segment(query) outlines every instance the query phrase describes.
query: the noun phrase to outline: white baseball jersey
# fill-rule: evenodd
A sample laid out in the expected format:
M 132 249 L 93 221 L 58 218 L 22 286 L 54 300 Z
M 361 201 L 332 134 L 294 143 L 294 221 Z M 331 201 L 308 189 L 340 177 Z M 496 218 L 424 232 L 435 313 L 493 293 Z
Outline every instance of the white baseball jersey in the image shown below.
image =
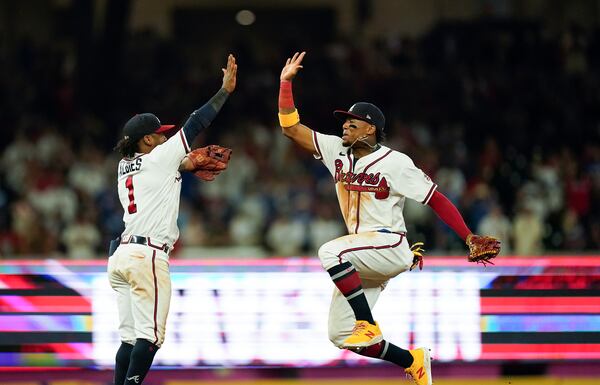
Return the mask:
M 179 230 L 177 226 L 181 186 L 181 176 L 178 170 L 183 159 L 190 149 L 184 133 L 182 129 L 164 143 L 156 147 L 149 154 L 137 154 L 132 158 L 123 158 L 118 164 L 118 192 L 120 201 L 124 209 L 123 219 L 125 226 L 122 238 L 133 235 L 149 237 L 154 244 L 173 246 L 179 235 Z
M 318 153 L 315 157 L 323 162 L 334 178 L 339 205 L 349 233 L 354 234 L 382 230 L 393 232 L 405 232 L 406 228 L 403 216 L 405 197 L 427 204 L 437 186 L 421 169 L 417 168 L 407 155 L 384 146 L 361 158 L 355 159 L 348 147 L 344 147 L 340 136 L 326 135 L 314 131 L 313 136 L 314 146 Z

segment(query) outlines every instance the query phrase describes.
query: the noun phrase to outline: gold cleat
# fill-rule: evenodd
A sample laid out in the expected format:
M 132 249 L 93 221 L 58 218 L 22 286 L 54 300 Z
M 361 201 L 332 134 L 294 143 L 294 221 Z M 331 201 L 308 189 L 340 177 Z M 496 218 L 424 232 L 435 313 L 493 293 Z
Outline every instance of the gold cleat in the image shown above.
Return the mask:
M 381 331 L 377 323 L 374 326 L 367 321 L 361 320 L 357 320 L 354 327 L 351 335 L 343 342 L 342 346 L 345 348 L 361 348 L 370 346 L 378 343 L 382 341 L 383 339 Z
M 432 385 L 431 364 L 431 360 L 429 350 L 425 348 L 420 348 L 409 351 L 414 359 L 413 363 L 410 367 L 405 369 L 406 374 L 411 376 L 416 385 Z

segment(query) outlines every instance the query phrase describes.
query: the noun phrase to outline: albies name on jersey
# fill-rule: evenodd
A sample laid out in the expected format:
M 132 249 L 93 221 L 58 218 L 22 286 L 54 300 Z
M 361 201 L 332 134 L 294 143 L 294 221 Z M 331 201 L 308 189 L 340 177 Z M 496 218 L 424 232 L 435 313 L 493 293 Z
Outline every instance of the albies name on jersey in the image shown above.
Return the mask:
M 142 158 L 140 157 L 138 158 L 137 158 L 132 161 L 122 161 L 119 165 L 119 176 L 122 176 L 131 172 L 138 171 L 140 170 L 142 163 Z

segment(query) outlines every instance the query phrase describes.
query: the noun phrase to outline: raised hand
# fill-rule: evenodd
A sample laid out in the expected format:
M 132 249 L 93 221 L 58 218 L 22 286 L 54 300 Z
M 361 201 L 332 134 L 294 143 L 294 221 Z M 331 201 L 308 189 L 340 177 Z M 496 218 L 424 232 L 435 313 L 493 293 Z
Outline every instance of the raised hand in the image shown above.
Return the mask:
M 222 86 L 228 93 L 232 93 L 236 86 L 237 64 L 236 65 L 235 57 L 231 54 L 229 54 L 227 62 L 227 68 L 222 68 L 223 74 L 223 82 Z
M 291 81 L 295 77 L 299 70 L 304 67 L 301 64 L 306 52 L 296 52 L 292 58 L 288 58 L 285 65 L 282 70 L 280 77 L 280 80 L 284 80 Z

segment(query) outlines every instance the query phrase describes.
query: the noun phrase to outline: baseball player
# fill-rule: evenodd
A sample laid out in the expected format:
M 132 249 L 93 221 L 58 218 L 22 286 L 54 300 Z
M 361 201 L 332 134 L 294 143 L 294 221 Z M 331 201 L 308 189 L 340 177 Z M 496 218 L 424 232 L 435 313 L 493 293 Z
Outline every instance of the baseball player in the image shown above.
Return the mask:
M 318 251 L 319 258 L 335 285 L 329 316 L 329 338 L 336 346 L 354 351 L 361 355 L 383 359 L 403 367 L 417 385 L 432 385 L 429 349 L 423 348 L 405 350 L 384 340 L 378 324 L 373 318 L 371 311 L 388 280 L 417 265 L 422 266 L 422 250 L 419 245 L 412 251 L 407 240 L 406 228 L 402 213 L 405 199 L 409 198 L 428 205 L 470 246 L 469 261 L 487 262 L 499 252 L 500 242 L 494 238 L 476 236 L 468 229 L 456 207 L 437 189 L 437 185 L 415 165 L 408 156 L 383 145 L 385 121 L 383 113 L 373 103 L 357 102 L 348 111 L 338 110 L 333 114 L 343 122 L 341 137 L 321 134 L 300 123 L 300 118 L 293 101 L 292 80 L 299 71 L 305 52 L 289 57 L 280 75 L 279 118 L 283 133 L 323 162 L 333 177 L 340 207 L 349 234 L 325 243 Z
M 124 156 L 118 166 L 118 194 L 124 210 L 123 218 L 125 226 L 118 246 L 109 258 L 108 269 L 110 284 L 117 294 L 120 338 L 122 342 L 117 352 L 114 381 L 115 385 L 141 384 L 150 368 L 155 354 L 163 342 L 171 294 L 171 285 L 169 269 L 169 254 L 179 235 L 177 223 L 181 185 L 180 171 L 193 171 L 203 179 L 210 180 L 224 168 L 205 167 L 207 157 L 215 157 L 226 163 L 230 154 L 212 146 L 190 152 L 190 145 L 198 134 L 209 126 L 235 88 L 237 68 L 234 56 L 229 55 L 223 74 L 222 88 L 204 105 L 192 113 L 182 128 L 168 139 L 165 134 L 176 131 L 174 125 L 162 125 L 156 116 L 149 113 L 139 114 L 130 119 L 124 126 L 124 135 L 115 148 Z

